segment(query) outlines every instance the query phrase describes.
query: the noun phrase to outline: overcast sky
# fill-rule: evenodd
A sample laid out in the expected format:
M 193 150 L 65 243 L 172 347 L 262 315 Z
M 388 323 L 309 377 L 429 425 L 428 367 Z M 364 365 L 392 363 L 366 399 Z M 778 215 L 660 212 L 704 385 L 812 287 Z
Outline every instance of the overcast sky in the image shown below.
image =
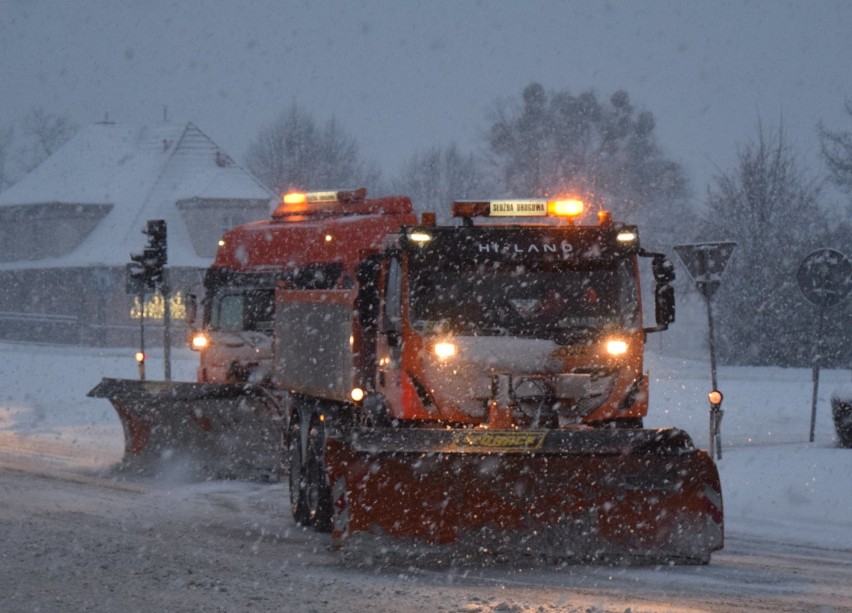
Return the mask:
M 684 165 L 700 200 L 713 173 L 730 168 L 738 145 L 755 136 L 758 116 L 768 128 L 782 120 L 790 139 L 813 169 L 819 170 L 816 124 L 822 119 L 830 129 L 852 129 L 852 121 L 843 112 L 844 100 L 852 98 L 852 3 L 844 0 L 656 1 L 420 1 L 342 0 L 292 2 L 283 0 L 175 1 L 0 0 L 0 128 L 19 120 L 34 107 L 69 116 L 82 127 L 108 115 L 115 122 L 152 124 L 162 120 L 165 106 L 172 122 L 192 121 L 238 160 L 261 129 L 294 101 L 322 122 L 334 116 L 358 141 L 365 157 L 376 161 L 388 178 L 415 152 L 455 142 L 466 151 L 481 147 L 489 113 L 498 99 L 518 98 L 524 86 L 535 80 L 550 91 L 567 89 L 575 94 L 592 88 L 606 98 L 619 88 L 628 91 L 635 105 L 656 115 L 658 139 L 668 155 Z

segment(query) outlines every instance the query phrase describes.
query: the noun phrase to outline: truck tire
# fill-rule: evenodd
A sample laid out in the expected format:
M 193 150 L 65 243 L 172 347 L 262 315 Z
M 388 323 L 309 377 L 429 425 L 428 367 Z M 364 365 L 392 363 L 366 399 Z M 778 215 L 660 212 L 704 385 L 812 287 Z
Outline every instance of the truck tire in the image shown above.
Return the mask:
M 294 413 L 290 420 L 290 424 L 288 432 L 289 476 L 289 492 L 291 512 L 296 523 L 303 526 L 310 526 L 311 516 L 306 503 L 306 487 L 302 446 L 300 417 L 298 413 Z
M 311 419 L 308 435 L 304 468 L 305 494 L 305 501 L 311 524 L 316 531 L 326 533 L 331 532 L 333 515 L 331 490 L 324 462 L 324 456 L 325 438 L 322 424 L 316 414 Z

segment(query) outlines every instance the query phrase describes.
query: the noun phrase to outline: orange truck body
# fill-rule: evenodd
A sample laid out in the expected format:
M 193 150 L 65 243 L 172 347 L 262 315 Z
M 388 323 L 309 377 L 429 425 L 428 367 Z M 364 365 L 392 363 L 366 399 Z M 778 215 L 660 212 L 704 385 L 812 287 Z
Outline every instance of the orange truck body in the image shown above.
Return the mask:
M 418 220 L 407 197 L 367 199 L 365 189 L 283 201 L 270 218 L 228 230 L 205 281 L 198 378 L 201 395 L 243 388 L 241 422 L 257 422 L 256 432 L 240 431 L 243 444 L 264 439 L 280 452 L 288 469 L 291 506 L 296 522 L 332 533 L 334 544 L 346 551 L 366 543 L 383 543 L 382 550 L 416 555 L 452 544 L 463 554 L 511 554 L 590 560 L 668 560 L 703 564 L 724 544 L 721 487 L 714 462 L 679 429 L 643 429 L 650 402 L 643 358 L 646 335 L 673 322 L 673 267 L 663 255 L 642 250 L 635 227 L 614 221 L 604 212 L 595 223 L 550 216 L 562 203 L 530 200 L 455 203 L 456 224 L 438 226 L 430 214 Z M 182 395 L 182 414 L 191 415 L 187 427 L 227 437 L 235 400 L 206 405 Z M 127 433 L 152 432 L 140 422 L 157 423 L 150 395 L 125 390 L 121 416 Z M 652 260 L 656 322 L 643 325 L 640 259 Z

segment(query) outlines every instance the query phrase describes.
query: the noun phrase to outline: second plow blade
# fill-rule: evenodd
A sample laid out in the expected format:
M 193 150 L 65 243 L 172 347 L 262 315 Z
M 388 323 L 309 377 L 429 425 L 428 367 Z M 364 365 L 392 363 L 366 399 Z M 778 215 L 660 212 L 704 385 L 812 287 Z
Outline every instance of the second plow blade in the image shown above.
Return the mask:
M 234 478 L 277 481 L 282 455 L 283 418 L 277 402 L 260 386 L 245 384 L 208 384 L 184 382 L 144 381 L 106 378 L 88 393 L 89 397 L 106 398 L 111 402 L 121 421 L 125 436 L 124 469 L 145 474 L 175 473 L 181 472 L 191 479 Z
M 583 562 L 707 564 L 712 552 L 723 547 L 722 495 L 718 472 L 710 456 L 694 447 L 688 435 L 680 430 L 475 430 L 381 429 L 329 437 L 327 465 L 335 508 L 333 539 L 340 548 L 369 546 L 370 539 L 382 550 L 415 556 L 441 554 L 515 559 L 532 558 Z

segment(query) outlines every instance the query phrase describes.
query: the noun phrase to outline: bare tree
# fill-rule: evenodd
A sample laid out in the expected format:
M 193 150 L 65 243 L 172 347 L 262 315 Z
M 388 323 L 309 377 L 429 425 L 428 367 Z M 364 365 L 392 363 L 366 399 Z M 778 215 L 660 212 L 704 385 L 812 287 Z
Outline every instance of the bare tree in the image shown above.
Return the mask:
M 848 131 L 828 131 L 821 122 L 817 128 L 821 143 L 821 152 L 829 171 L 833 183 L 852 193 L 852 134 Z M 846 101 L 845 106 L 846 113 L 852 118 L 852 101 Z
M 281 193 L 291 189 L 307 190 L 368 187 L 378 182 L 380 173 L 373 165 L 362 162 L 356 140 L 344 131 L 337 120 L 333 118 L 320 128 L 309 114 L 293 104 L 268 126 L 262 129 L 255 140 L 250 143 L 246 157 L 246 164 L 250 171 L 272 190 Z
M 78 128 L 67 116 L 50 114 L 41 108 L 34 108 L 21 120 L 21 134 L 26 144 L 18 151 L 18 161 L 21 171 L 25 174 L 31 171 L 43 161 L 50 156 L 76 134 Z
M 834 182 L 848 190 L 852 190 L 852 133 L 842 130 L 835 132 L 828 130 L 820 123 L 818 128 L 823 157 Z M 847 100 L 845 104 L 846 114 L 852 117 L 852 101 Z
M 14 134 L 14 128 L 10 126 L 0 131 L 0 192 L 13 184 L 14 182 L 10 165 L 10 153 L 12 149 Z
M 820 205 L 820 183 L 803 170 L 794 151 L 788 144 L 782 126 L 768 135 L 758 123 L 758 137 L 739 150 L 737 167 L 717 177 L 708 194 L 707 210 L 701 235 L 706 240 L 734 240 L 738 245 L 714 304 L 719 314 L 720 358 L 733 363 L 770 364 L 788 366 L 809 364 L 812 352 L 813 310 L 803 299 L 796 282 L 796 272 L 802 259 L 815 248 L 831 246 L 830 220 Z M 852 326 L 847 316 L 844 325 Z
M 463 155 L 454 143 L 443 149 L 434 147 L 411 157 L 404 166 L 399 177 L 393 182 L 395 191 L 409 195 L 418 211 L 434 211 L 442 222 L 449 221 L 450 203 L 454 200 L 475 197 L 485 197 L 489 196 L 485 174 L 478 159 L 473 155 Z
M 589 91 L 576 96 L 564 91 L 548 94 L 540 84 L 532 83 L 524 89 L 520 102 L 497 103 L 488 137 L 488 141 L 493 163 L 508 195 L 550 196 L 566 191 L 597 195 L 620 217 L 642 224 L 664 244 L 680 233 L 676 223 L 690 216 L 684 214 L 689 194 L 688 183 L 679 165 L 665 158 L 654 137 L 655 120 L 651 112 L 637 112 L 625 91 L 618 91 L 607 101 L 600 101 L 594 92 Z

